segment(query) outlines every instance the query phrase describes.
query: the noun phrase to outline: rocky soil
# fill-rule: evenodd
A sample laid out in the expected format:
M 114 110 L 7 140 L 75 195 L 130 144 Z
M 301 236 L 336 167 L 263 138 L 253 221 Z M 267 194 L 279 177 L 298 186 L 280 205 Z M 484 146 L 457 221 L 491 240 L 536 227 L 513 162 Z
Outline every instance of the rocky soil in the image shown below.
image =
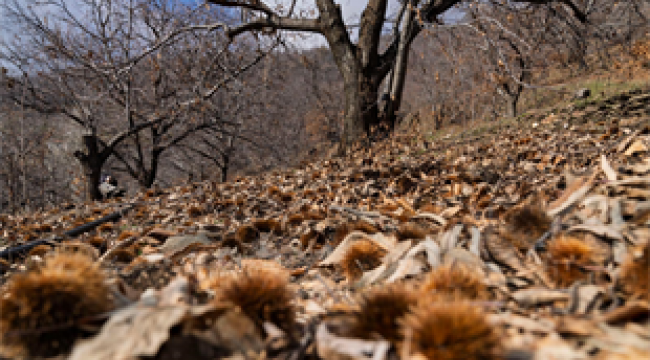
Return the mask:
M 324 159 L 292 170 L 242 178 L 230 183 L 197 183 L 170 189 L 153 189 L 132 198 L 65 206 L 45 212 L 0 216 L 2 242 L 6 248 L 36 239 L 46 239 L 131 205 L 135 207 L 117 222 L 105 224 L 77 238 L 40 245 L 24 257 L 1 260 L 2 292 L 0 311 L 1 352 L 7 357 L 28 358 L 48 356 L 76 359 L 212 359 L 216 358 L 431 359 L 638 359 L 650 353 L 650 90 L 636 90 L 599 102 L 582 101 L 550 112 L 540 112 L 456 137 L 441 138 L 401 134 L 356 151 L 345 158 Z

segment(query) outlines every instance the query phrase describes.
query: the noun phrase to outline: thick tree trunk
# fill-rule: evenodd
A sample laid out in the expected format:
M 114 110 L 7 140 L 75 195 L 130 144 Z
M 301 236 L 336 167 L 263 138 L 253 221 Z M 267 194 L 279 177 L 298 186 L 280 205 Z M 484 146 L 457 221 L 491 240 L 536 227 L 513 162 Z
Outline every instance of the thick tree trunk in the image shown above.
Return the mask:
M 515 95 L 511 95 L 506 98 L 507 106 L 507 116 L 513 118 L 518 116 L 518 106 L 519 94 Z
M 75 155 L 82 165 L 86 182 L 86 191 L 87 199 L 92 200 L 102 200 L 102 195 L 99 189 L 102 168 L 106 159 L 106 155 L 99 151 L 98 140 L 94 134 L 87 134 L 83 136 L 83 141 L 86 152 L 85 153 L 79 151 L 75 152 Z
M 378 99 L 378 85 L 373 83 L 371 80 L 359 75 L 359 77 L 350 83 L 344 84 L 345 96 L 345 108 L 344 129 L 341 140 L 341 146 L 346 149 L 355 142 L 363 138 L 363 136 L 369 134 L 379 123 L 377 97 Z
M 150 171 L 146 170 L 144 170 L 141 176 L 138 180 L 139 185 L 143 188 L 148 189 L 152 187 L 155 181 L 156 176 L 155 174 L 155 170 Z
M 221 168 L 221 174 L 220 179 L 222 183 L 225 183 L 227 181 L 228 173 L 228 165 L 226 162 Z
M 103 197 L 99 189 L 101 178 L 101 173 L 102 165 L 98 165 L 96 161 L 91 161 L 91 162 L 83 164 L 84 174 L 85 172 L 87 199 L 92 200 L 101 200 Z
M 360 87 L 359 92 L 359 98 L 361 114 L 360 115 L 360 120 L 366 133 L 369 134 L 379 126 L 380 122 L 378 115 L 378 94 L 379 90 L 377 85 L 373 83 L 371 79 L 365 78 L 362 74 L 358 82 Z
M 151 188 L 156 180 L 158 167 L 159 162 L 162 151 L 158 150 L 154 150 L 152 153 L 152 157 L 150 163 L 150 169 L 148 170 L 144 168 L 144 166 L 140 169 L 140 173 L 138 177 L 138 181 L 141 186 L 147 189 Z
M 340 150 L 343 152 L 355 141 L 363 134 L 364 130 L 363 124 L 360 120 L 361 114 L 357 87 L 355 82 L 354 84 L 345 84 L 344 87 L 345 103 L 343 131 L 341 138 Z

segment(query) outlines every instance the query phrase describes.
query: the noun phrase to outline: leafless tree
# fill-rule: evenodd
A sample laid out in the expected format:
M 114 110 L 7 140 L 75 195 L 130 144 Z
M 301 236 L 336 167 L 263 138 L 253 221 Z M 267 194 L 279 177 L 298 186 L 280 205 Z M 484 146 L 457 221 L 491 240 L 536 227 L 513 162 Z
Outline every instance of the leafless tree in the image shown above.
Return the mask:
M 219 5 L 244 9 L 251 14 L 250 19 L 237 26 L 227 29 L 227 36 L 234 37 L 246 32 L 266 30 L 281 30 L 311 32 L 323 35 L 326 39 L 344 82 L 345 111 L 344 128 L 342 136 L 342 147 L 358 139 L 373 127 L 383 121 L 391 124 L 394 120 L 394 113 L 399 110 L 407 68 L 409 48 L 412 42 L 426 25 L 436 22 L 438 18 L 463 1 L 457 0 L 403 1 L 394 23 L 393 39 L 384 51 L 380 52 L 380 40 L 386 24 L 388 8 L 388 0 L 370 0 L 362 14 L 359 24 L 345 24 L 340 5 L 336 4 L 334 0 L 315 0 L 318 15 L 310 18 L 297 16 L 293 13 L 296 2 L 294 0 L 285 12 L 273 9 L 261 1 L 227 0 L 208 0 L 208 2 Z M 570 8 L 574 15 L 584 22 L 586 17 L 579 5 L 570 0 L 557 1 Z M 378 104 L 380 87 L 390 72 L 390 75 L 383 98 L 387 100 L 380 111 Z M 348 31 L 349 25 L 358 25 L 358 40 L 354 42 Z M 520 1 L 524 3 L 547 4 L 555 1 L 540 0 Z
M 79 0 L 75 3 L 65 0 L 55 0 L 42 4 L 35 1 L 27 4 L 18 0 L 7 0 L 3 7 L 7 18 L 12 21 L 12 31 L 21 33 L 0 48 L 0 61 L 6 62 L 13 75 L 6 78 L 14 90 L 8 93 L 11 99 L 42 114 L 62 114 L 82 129 L 82 150 L 75 151 L 75 156 L 84 168 L 89 199 L 102 198 L 98 188 L 102 169 L 110 156 L 116 156 L 126 171 L 143 186 L 150 186 L 156 177 L 158 164 L 164 152 L 191 134 L 215 125 L 220 119 L 195 116 L 202 103 L 216 95 L 223 86 L 260 60 L 260 53 L 244 66 L 232 66 L 226 71 L 217 67 L 222 55 L 231 50 L 231 42 L 226 39 L 213 38 L 215 31 L 228 26 L 216 12 L 204 7 L 188 7 L 181 1 L 117 0 Z M 193 62 L 197 53 L 204 59 L 211 56 L 208 64 L 205 59 L 201 69 L 187 67 L 182 61 Z

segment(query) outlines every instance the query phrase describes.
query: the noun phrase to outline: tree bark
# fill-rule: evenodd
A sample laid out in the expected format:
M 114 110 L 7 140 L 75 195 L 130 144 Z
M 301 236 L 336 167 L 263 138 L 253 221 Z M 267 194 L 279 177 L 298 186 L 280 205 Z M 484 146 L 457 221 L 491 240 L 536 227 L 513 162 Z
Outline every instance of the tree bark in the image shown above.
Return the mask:
M 409 52 L 412 39 L 411 34 L 414 30 L 413 23 L 414 12 L 409 9 L 403 13 L 402 25 L 402 29 L 399 30 L 399 43 L 394 67 L 390 75 L 390 82 L 389 97 L 384 112 L 384 119 L 392 129 L 396 119 L 396 112 L 400 110 L 403 91 L 406 78 Z
M 359 91 L 360 99 L 360 121 L 362 122 L 364 131 L 368 134 L 375 128 L 380 125 L 380 120 L 378 112 L 378 102 L 379 84 L 374 83 L 373 79 L 361 75 L 358 83 L 360 87 Z
M 262 2 L 213 0 L 207 2 L 229 7 L 237 7 L 263 13 L 265 17 L 227 29 L 226 33 L 230 37 L 234 37 L 244 32 L 269 28 L 277 30 L 302 31 L 322 34 L 326 39 L 335 62 L 343 78 L 345 103 L 344 127 L 340 142 L 339 153 L 344 153 L 349 146 L 382 121 L 392 127 L 396 113 L 400 108 L 407 70 L 408 54 L 411 43 L 423 28 L 416 18 L 428 23 L 436 21 L 437 17 L 462 2 L 458 0 L 435 0 L 423 2 L 419 0 L 410 0 L 402 6 L 406 10 L 402 18 L 402 27 L 397 33 L 396 39 L 382 55 L 378 53 L 381 35 L 388 6 L 388 0 L 369 0 L 362 14 L 359 29 L 359 39 L 356 45 L 351 40 L 343 20 L 340 6 L 333 0 L 315 0 L 319 15 L 317 19 L 297 19 L 290 16 L 280 16 Z M 389 97 L 387 106 L 382 105 L 381 116 L 379 116 L 378 86 L 392 68 L 393 74 L 389 89 Z M 572 9 L 581 22 L 585 18 L 580 8 L 570 0 L 560 0 Z M 555 2 L 559 0 L 521 0 L 516 2 L 544 4 Z
M 103 197 L 99 189 L 100 182 L 101 178 L 101 173 L 102 165 L 99 165 L 96 161 L 92 161 L 84 164 L 83 165 L 86 181 L 86 186 L 87 198 L 90 200 L 101 200 Z
M 345 111 L 343 132 L 341 136 L 341 151 L 345 151 L 352 143 L 361 137 L 364 131 L 363 121 L 362 121 L 361 116 L 360 103 L 358 93 L 359 93 L 359 89 L 355 81 L 351 83 L 344 83 L 345 107 Z
M 513 118 L 518 116 L 518 106 L 519 94 L 511 94 L 506 98 L 507 104 L 507 116 Z
M 102 168 L 106 160 L 107 156 L 99 150 L 98 138 L 93 134 L 85 134 L 83 137 L 83 141 L 86 152 L 85 153 L 78 151 L 74 154 L 81 163 L 83 169 L 86 182 L 86 195 L 88 200 L 100 200 L 103 198 L 99 188 Z
M 229 160 L 228 158 L 224 158 L 224 162 L 220 169 L 221 172 L 220 177 L 221 182 L 224 183 L 227 181 L 229 166 Z

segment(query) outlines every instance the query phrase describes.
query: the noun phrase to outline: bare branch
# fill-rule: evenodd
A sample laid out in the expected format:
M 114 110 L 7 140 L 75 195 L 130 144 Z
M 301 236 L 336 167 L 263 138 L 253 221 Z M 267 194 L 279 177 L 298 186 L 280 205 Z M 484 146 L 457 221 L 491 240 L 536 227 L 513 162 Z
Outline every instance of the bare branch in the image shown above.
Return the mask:
M 315 19 L 298 19 L 278 16 L 274 14 L 264 19 L 260 19 L 227 29 L 226 32 L 227 36 L 233 38 L 245 32 L 259 30 L 271 29 L 275 30 L 298 31 L 317 33 L 322 33 L 323 28 L 319 20 Z
M 207 2 L 217 5 L 228 7 L 236 7 L 243 8 L 255 11 L 259 11 L 269 16 L 275 15 L 274 11 L 260 1 L 231 0 L 207 0 Z

